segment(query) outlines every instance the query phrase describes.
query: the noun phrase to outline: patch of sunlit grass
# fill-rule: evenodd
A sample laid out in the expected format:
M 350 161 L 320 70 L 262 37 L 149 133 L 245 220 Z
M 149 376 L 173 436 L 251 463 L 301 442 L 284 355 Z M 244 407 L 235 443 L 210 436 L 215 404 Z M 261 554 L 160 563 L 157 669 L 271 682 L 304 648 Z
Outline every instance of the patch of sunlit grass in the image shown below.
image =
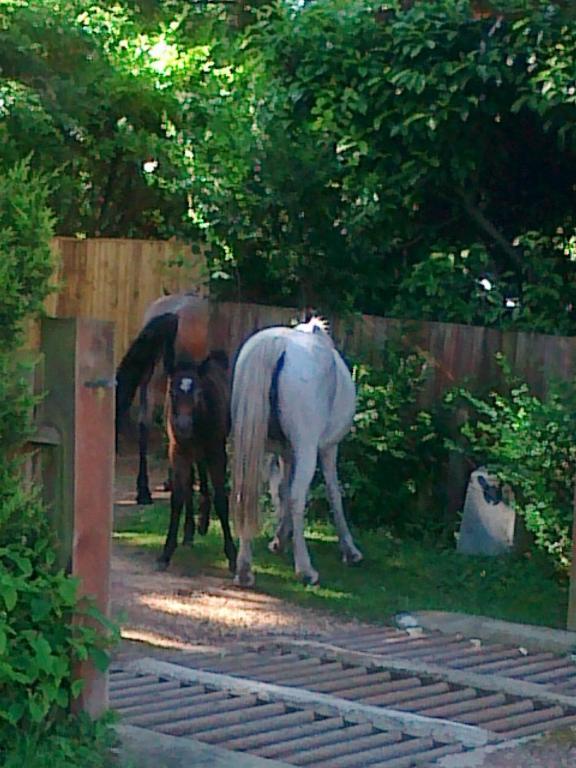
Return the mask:
M 117 532 L 112 535 L 114 539 L 126 544 L 136 547 L 161 547 L 164 541 L 164 537 L 154 533 L 150 533 L 130 532 L 127 531 L 123 532 Z
M 397 611 L 438 610 L 478 614 L 515 621 L 559 627 L 564 626 L 568 591 L 566 581 L 561 581 L 542 557 L 475 558 L 462 556 L 433 542 L 396 539 L 386 531 L 360 532 L 356 538 L 365 559 L 359 566 L 350 568 L 342 564 L 334 530 L 330 525 L 313 523 L 307 529 L 310 554 L 321 579 L 320 586 L 306 587 L 295 577 L 291 550 L 279 556 L 269 552 L 265 535 L 258 539 L 254 547 L 254 568 L 256 575 L 256 589 L 260 592 L 307 606 L 334 611 L 340 614 L 373 621 L 384 621 Z M 136 548 L 161 550 L 168 524 L 169 512 L 166 504 L 157 504 L 151 507 L 124 510 L 118 520 L 116 537 L 122 543 Z M 178 547 L 173 563 L 185 573 L 214 572 L 225 576 L 227 564 L 222 551 L 222 538 L 218 520 L 212 520 L 208 534 L 197 538 L 193 548 Z
M 319 541 L 327 543 L 337 543 L 338 538 L 333 528 L 323 523 L 313 526 L 309 526 L 306 531 L 306 539 L 313 541 Z

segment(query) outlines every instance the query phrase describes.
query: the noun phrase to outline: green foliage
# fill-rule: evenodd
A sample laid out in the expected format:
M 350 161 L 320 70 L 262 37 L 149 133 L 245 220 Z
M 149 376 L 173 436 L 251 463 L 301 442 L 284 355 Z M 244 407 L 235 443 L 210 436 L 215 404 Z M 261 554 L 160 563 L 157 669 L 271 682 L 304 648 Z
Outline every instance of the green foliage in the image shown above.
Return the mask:
M 351 434 L 340 446 L 340 476 L 350 519 L 359 527 L 373 530 L 384 526 L 397 534 L 420 538 L 439 534 L 443 528 L 442 471 L 447 455 L 443 445 L 442 426 L 437 414 L 418 407 L 418 399 L 426 378 L 426 360 L 418 354 L 402 352 L 394 343 L 388 343 L 381 364 L 376 368 L 362 364 L 354 365 L 353 373 L 357 389 L 357 410 Z M 313 500 L 323 500 L 322 509 L 326 510 L 324 485 L 320 485 L 313 493 Z
M 574 443 L 574 431 L 576 427 L 576 392 L 573 387 L 552 385 L 545 399 L 532 394 L 526 384 L 513 378 L 503 362 L 507 376 L 507 387 L 504 393 L 492 392 L 484 399 L 475 396 L 465 389 L 458 389 L 448 396 L 450 402 L 463 404 L 470 410 L 470 417 L 461 428 L 461 439 L 451 444 L 452 448 L 462 451 L 478 465 L 483 464 L 502 481 L 511 487 L 515 496 L 515 507 L 524 519 L 528 530 L 533 534 L 536 545 L 550 556 L 558 567 L 565 569 L 570 564 L 573 514 L 574 479 L 576 468 L 576 447 Z
M 554 333 L 574 324 L 573 310 L 557 309 L 571 305 L 576 265 L 554 242 L 557 228 L 564 227 L 567 242 L 573 235 L 572 202 L 576 139 L 573 120 L 576 29 L 564 9 L 548 3 L 532 3 L 509 19 L 471 19 L 469 0 L 422 0 L 406 11 L 384 10 L 369 0 L 324 0 L 296 9 L 288 4 L 272 6 L 251 35 L 246 61 L 251 65 L 254 83 L 242 76 L 238 82 L 245 109 L 253 115 L 249 133 L 237 132 L 234 182 L 227 180 L 218 143 L 197 156 L 198 179 L 197 201 L 206 222 L 236 257 L 243 295 L 324 305 L 412 317 L 449 316 L 464 322 L 518 323 Z M 547 259 L 546 275 L 562 277 L 553 297 L 536 288 L 543 285 L 537 267 L 541 254 Z M 224 99 L 215 105 L 214 126 L 230 125 L 236 113 Z M 478 295 L 478 281 L 489 274 L 497 290 L 489 298 Z M 524 239 L 535 230 L 540 233 L 539 254 L 534 254 Z M 521 310 L 513 313 L 506 300 L 519 299 Z M 466 270 L 458 266 L 461 253 L 469 253 Z M 461 296 L 476 297 L 471 309 Z
M 490 258 L 483 244 L 474 244 L 471 248 L 458 251 L 449 248 L 434 250 L 427 259 L 417 263 L 402 281 L 391 314 L 398 316 L 448 322 L 487 325 L 503 325 L 510 310 L 505 309 L 505 300 L 498 285 L 489 281 L 490 289 L 484 288 L 479 278 L 490 270 Z
M 80 693 L 79 682 L 73 682 L 73 668 L 76 663 L 89 658 L 100 665 L 105 658 L 104 648 L 108 646 L 112 627 L 99 628 L 100 616 L 89 603 L 78 604 L 77 583 L 55 567 L 55 550 L 46 514 L 33 489 L 25 488 L 18 451 L 31 431 L 31 410 L 34 403 L 29 382 L 31 371 L 18 363 L 15 353 L 21 340 L 22 322 L 30 313 L 38 311 L 49 289 L 48 282 L 52 267 L 50 255 L 51 217 L 46 205 L 48 191 L 45 182 L 30 171 L 25 163 L 19 163 L 11 168 L 4 167 L 0 184 L 0 594 L 0 761 L 3 766 L 55 764 L 71 766 L 102 765 L 102 755 L 84 759 L 94 746 L 94 734 L 82 744 L 80 736 L 87 728 L 70 720 L 68 713 L 72 699 Z M 65 734 L 75 730 L 76 736 L 67 742 Z M 56 749 L 62 756 L 47 757 Z M 42 763 L 39 756 L 44 756 L 48 762 Z M 80 623 L 75 617 L 87 619 Z
M 41 179 L 32 178 L 27 162 L 19 162 L 11 168 L 4 168 L 0 178 L 0 283 L 2 287 L 0 305 L 0 344 L 14 346 L 15 336 L 20 330 L 23 319 L 28 315 L 39 310 L 48 291 L 48 282 L 52 269 L 52 260 L 49 243 L 52 233 L 53 219 L 47 207 L 48 187 Z
M 516 240 L 516 245 L 523 253 L 521 268 L 516 274 L 510 271 L 495 275 L 491 258 L 484 245 L 477 243 L 468 248 L 458 251 L 444 244 L 433 251 L 428 259 L 417 263 L 402 280 L 391 311 L 392 315 L 431 320 L 493 326 L 511 330 L 538 330 L 542 332 L 570 335 L 574 332 L 574 309 L 576 305 L 576 281 L 574 277 L 574 264 L 576 260 L 576 231 L 572 225 L 567 229 L 560 227 L 551 237 L 540 232 L 528 231 Z
M 186 213 L 186 195 L 174 194 L 174 184 L 187 177 L 186 148 L 180 129 L 184 119 L 173 90 L 187 87 L 186 78 L 191 78 L 204 59 L 195 49 L 174 51 L 173 44 L 176 33 L 161 20 L 149 20 L 129 4 L 89 3 L 78 0 L 33 0 L 4 4 L 0 32 L 0 136 L 3 156 L 10 161 L 33 153 L 32 166 L 56 177 L 51 204 L 57 216 L 57 229 L 63 234 L 146 236 L 175 234 Z M 154 168 L 162 168 L 163 184 L 155 184 Z
M 550 236 L 540 232 L 529 230 L 518 238 L 518 246 L 523 250 L 523 273 L 527 278 L 518 285 L 519 300 L 503 321 L 502 326 L 522 330 L 539 330 L 543 332 L 570 335 L 575 333 L 574 314 L 576 306 L 576 281 L 574 277 L 574 266 L 576 262 L 576 230 L 572 221 L 567 227 L 560 227 Z
M 66 722 L 54 724 L 48 733 L 40 732 L 36 729 L 18 732 L 8 754 L 0 752 L 3 768 L 47 768 L 75 768 L 113 768 L 118 765 L 110 750 L 114 742 L 113 732 L 110 727 L 110 716 L 99 721 L 94 721 L 83 715 L 73 719 L 69 718 Z
M 0 745 L 5 746 L 23 728 L 29 733 L 45 731 L 52 719 L 62 720 L 71 702 L 80 692 L 79 683 L 73 681 L 73 664 L 90 658 L 101 667 L 103 650 L 108 644 L 107 634 L 86 622 L 76 623 L 83 614 L 78 605 L 77 582 L 55 568 L 55 556 L 47 526 L 42 520 L 44 512 L 38 508 L 34 522 L 40 529 L 33 540 L 24 533 L 19 541 L 5 544 L 0 550 L 0 592 L 3 604 L 0 614 L 0 687 L 3 705 L 0 715 Z M 85 614 L 93 620 L 98 615 L 92 608 Z
M 576 25 L 567 3 L 503 1 L 503 18 L 473 19 L 469 0 L 420 0 L 409 4 L 371 0 L 322 0 L 305 4 L 263 0 L 221 4 L 120 0 L 114 4 L 81 0 L 16 0 L 3 3 L 0 19 L 0 157 L 11 163 L 32 154 L 32 166 L 54 179 L 51 201 L 60 234 L 207 239 L 212 277 L 220 296 L 364 311 L 566 333 L 574 332 L 576 269 L 574 254 L 573 180 L 576 161 L 575 95 Z M 493 285 L 490 291 L 478 287 L 485 278 Z

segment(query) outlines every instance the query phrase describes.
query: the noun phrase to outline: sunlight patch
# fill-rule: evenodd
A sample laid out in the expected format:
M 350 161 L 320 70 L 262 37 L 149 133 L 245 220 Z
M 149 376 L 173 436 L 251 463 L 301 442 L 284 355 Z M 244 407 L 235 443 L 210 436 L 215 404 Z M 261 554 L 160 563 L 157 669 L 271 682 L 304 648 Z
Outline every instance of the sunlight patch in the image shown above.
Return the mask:
M 210 646 L 201 645 L 194 643 L 190 643 L 152 631 L 135 627 L 122 627 L 121 634 L 122 639 L 135 642 L 139 642 L 156 647 L 207 653 L 220 653 L 221 649 Z
M 333 543 L 338 541 L 337 535 L 330 531 L 316 528 L 310 530 L 306 529 L 306 539 L 317 541 L 320 541 L 328 543 Z
M 256 596 L 252 593 L 235 595 L 234 593 L 220 595 L 197 592 L 192 592 L 189 597 L 180 597 L 176 595 L 144 594 L 137 598 L 138 603 L 152 610 L 175 616 L 183 617 L 232 629 L 245 628 L 269 631 L 290 629 L 299 625 L 300 621 L 299 617 L 293 614 L 279 613 L 276 609 L 277 600 L 260 594 Z M 269 602 L 271 610 L 267 610 L 266 602 Z
M 130 531 L 119 532 L 113 532 L 113 539 L 120 541 L 124 544 L 129 544 L 135 546 L 143 546 L 148 547 L 152 546 L 159 547 L 164 543 L 164 536 L 160 534 L 141 533 Z

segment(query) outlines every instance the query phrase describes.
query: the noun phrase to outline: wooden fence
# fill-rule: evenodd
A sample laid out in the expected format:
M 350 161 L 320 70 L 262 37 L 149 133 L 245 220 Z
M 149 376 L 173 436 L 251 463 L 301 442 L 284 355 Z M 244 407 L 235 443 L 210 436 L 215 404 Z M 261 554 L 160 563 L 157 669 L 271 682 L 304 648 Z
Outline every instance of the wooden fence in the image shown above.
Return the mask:
M 58 317 L 82 317 L 113 321 L 116 327 L 115 342 L 116 360 L 120 358 L 140 328 L 144 312 L 149 303 L 163 294 L 194 289 L 207 294 L 205 260 L 201 251 L 173 242 L 135 240 L 55 238 L 53 244 L 58 264 L 53 280 L 58 289 L 46 301 L 47 315 Z M 397 320 L 364 315 L 349 319 L 330 318 L 334 337 L 345 354 L 376 362 L 389 339 L 401 340 L 405 347 L 421 351 L 429 360 L 430 370 L 422 401 L 426 405 L 436 402 L 449 387 L 468 381 L 478 391 L 497 385 L 502 376 L 494 355 L 502 351 L 517 373 L 527 380 L 536 393 L 545 394 L 550 378 L 571 379 L 575 374 L 576 337 L 569 338 L 531 333 L 515 333 L 465 325 Z M 220 303 L 214 305 L 212 315 L 212 342 L 214 347 L 224 348 L 233 359 L 242 342 L 257 329 L 277 324 L 287 324 L 298 317 L 295 309 L 253 304 Z M 38 348 L 37 332 L 31 330 L 30 346 Z
M 54 239 L 52 245 L 56 258 L 56 268 L 53 279 L 56 290 L 46 301 L 46 312 L 50 317 L 81 317 L 112 321 L 115 323 L 115 351 L 118 360 L 139 330 L 146 307 L 155 299 L 164 294 L 194 289 L 206 294 L 206 271 L 204 255 L 199 247 L 184 246 L 174 241 L 159 241 L 108 239 L 84 239 L 60 237 Z M 30 328 L 29 346 L 37 349 L 39 345 L 38 324 Z
M 340 349 L 347 354 L 376 364 L 389 340 L 399 341 L 406 348 L 420 351 L 429 361 L 429 373 L 422 397 L 422 405 L 436 403 L 448 389 L 458 384 L 468 383 L 473 390 L 479 393 L 502 382 L 502 372 L 496 361 L 496 353 L 503 353 L 515 372 L 527 381 L 535 393 L 544 395 L 552 379 L 568 380 L 574 377 L 576 358 L 576 337 L 564 337 L 530 333 L 508 332 L 466 325 L 432 322 L 419 322 L 391 319 L 365 315 L 349 320 L 332 319 L 331 324 L 332 332 Z M 212 316 L 212 346 L 224 348 L 233 357 L 240 345 L 256 330 L 276 324 L 287 324 L 297 317 L 297 310 L 251 304 L 220 303 L 214 305 Z

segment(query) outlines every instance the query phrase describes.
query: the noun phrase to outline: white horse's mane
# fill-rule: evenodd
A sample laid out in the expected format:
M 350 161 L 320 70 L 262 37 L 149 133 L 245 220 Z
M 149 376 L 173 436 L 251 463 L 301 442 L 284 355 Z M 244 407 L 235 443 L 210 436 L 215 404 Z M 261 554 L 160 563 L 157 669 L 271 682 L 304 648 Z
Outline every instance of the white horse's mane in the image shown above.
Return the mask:
M 305 323 L 301 323 L 296 326 L 297 331 L 312 333 L 321 331 L 329 335 L 330 329 L 328 321 L 324 318 L 317 316 L 312 316 L 309 321 Z

